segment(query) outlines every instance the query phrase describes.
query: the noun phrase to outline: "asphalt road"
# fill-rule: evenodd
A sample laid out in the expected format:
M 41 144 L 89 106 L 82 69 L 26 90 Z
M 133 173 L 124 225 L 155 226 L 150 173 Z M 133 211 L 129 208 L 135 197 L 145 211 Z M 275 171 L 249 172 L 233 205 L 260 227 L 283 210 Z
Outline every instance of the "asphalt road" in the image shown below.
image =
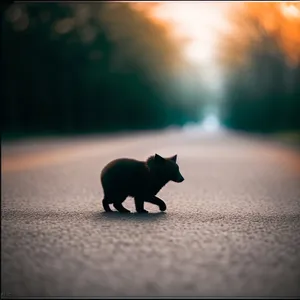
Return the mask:
M 101 138 L 95 137 L 64 140 L 60 139 L 29 141 L 2 145 L 1 234 L 1 293 L 10 296 L 219 296 L 300 296 L 300 154 L 295 150 L 273 143 L 228 133 L 206 134 L 199 132 L 173 131 L 117 138 Z M 161 214 L 156 206 L 145 204 L 150 214 L 141 216 L 134 213 L 126 215 L 104 213 L 101 204 L 102 194 L 99 177 L 102 167 L 113 158 L 128 157 L 143 159 L 155 152 L 167 157 L 178 153 L 178 162 L 185 181 L 179 184 L 169 183 L 158 195 L 167 202 L 167 211 Z M 134 212 L 133 199 L 128 199 L 124 205 Z

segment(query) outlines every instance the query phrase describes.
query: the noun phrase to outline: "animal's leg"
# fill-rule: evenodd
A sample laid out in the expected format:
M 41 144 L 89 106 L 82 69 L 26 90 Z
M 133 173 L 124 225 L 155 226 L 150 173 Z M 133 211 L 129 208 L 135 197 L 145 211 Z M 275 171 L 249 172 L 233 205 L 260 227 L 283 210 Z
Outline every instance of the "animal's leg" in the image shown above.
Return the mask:
M 161 211 L 165 211 L 167 207 L 166 206 L 165 202 L 159 198 L 155 196 L 151 197 L 149 197 L 144 200 L 155 205 L 159 206 L 159 207 Z
M 130 213 L 130 210 L 126 209 L 122 204 L 121 202 L 117 202 L 113 204 L 116 209 L 121 213 Z
M 126 209 L 122 204 L 123 201 L 125 200 L 127 196 L 119 196 L 115 198 L 113 205 L 120 213 L 130 213 L 130 210 Z
M 148 213 L 148 211 L 144 209 L 144 198 L 140 196 L 134 198 L 136 209 L 137 212 L 140 213 Z
M 105 197 L 104 198 L 102 201 L 102 204 L 105 211 L 108 212 L 112 212 L 111 208 L 110 208 L 108 199 Z

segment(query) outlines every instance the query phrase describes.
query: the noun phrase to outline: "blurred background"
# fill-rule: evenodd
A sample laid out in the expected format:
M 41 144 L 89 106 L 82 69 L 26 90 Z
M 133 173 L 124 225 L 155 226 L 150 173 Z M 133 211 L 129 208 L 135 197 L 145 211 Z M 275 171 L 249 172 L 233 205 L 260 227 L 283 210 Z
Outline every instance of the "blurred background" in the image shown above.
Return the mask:
M 172 126 L 187 126 L 194 124 L 208 130 L 216 130 L 222 127 L 249 132 L 271 134 L 299 139 L 300 119 L 300 4 L 293 2 L 229 3 L 225 2 L 195 3 L 174 2 L 142 3 L 32 3 L 2 4 L 3 12 L 2 24 L 1 113 L 2 138 L 36 135 L 69 134 L 156 129 Z

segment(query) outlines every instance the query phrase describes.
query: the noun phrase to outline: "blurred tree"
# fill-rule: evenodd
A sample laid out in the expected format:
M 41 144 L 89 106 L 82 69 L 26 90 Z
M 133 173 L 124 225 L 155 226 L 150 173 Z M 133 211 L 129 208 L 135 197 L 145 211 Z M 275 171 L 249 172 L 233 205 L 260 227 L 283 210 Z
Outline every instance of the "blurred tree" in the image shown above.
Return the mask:
M 2 45 L 3 67 L 1 72 L 4 82 L 2 110 L 2 128 L 6 131 L 55 131 L 59 132 L 131 129 L 161 127 L 188 118 L 193 110 L 192 106 L 187 107 L 182 96 L 173 92 L 179 78 L 173 75 L 182 69 L 185 63 L 176 42 L 170 37 L 167 29 L 163 24 L 154 22 L 146 14 L 129 3 L 20 3 L 11 5 L 6 9 L 3 24 Z
M 231 33 L 224 35 L 219 46 L 222 50 L 219 59 L 226 75 L 225 88 L 225 113 L 224 117 L 228 126 L 239 129 L 269 132 L 281 130 L 300 129 L 299 91 L 300 85 L 296 83 L 299 78 L 300 47 L 295 47 L 300 40 L 299 16 L 291 21 L 290 17 L 284 14 L 282 3 L 244 3 L 232 11 L 231 20 L 233 25 Z

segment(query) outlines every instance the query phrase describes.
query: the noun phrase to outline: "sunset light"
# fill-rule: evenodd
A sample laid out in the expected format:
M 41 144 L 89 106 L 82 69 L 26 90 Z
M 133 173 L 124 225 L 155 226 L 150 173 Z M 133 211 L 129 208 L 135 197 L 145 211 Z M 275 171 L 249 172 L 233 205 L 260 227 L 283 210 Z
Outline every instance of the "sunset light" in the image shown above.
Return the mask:
M 299 18 L 300 16 L 300 11 L 299 7 L 298 7 L 294 4 L 292 4 L 282 3 L 281 6 L 282 11 L 285 16 L 289 18 Z
M 184 50 L 186 57 L 194 63 L 202 63 L 212 60 L 216 49 L 215 43 L 219 33 L 229 29 L 225 14 L 230 4 L 231 3 L 187 3 L 181 2 L 177 3 L 165 2 L 154 8 L 152 15 L 155 18 L 166 21 L 169 25 L 174 35 L 183 38 L 187 38 L 189 42 Z
M 252 41 L 253 33 L 249 25 L 249 17 L 256 21 L 270 34 L 275 34 L 278 42 L 285 54 L 288 61 L 297 62 L 299 57 L 300 25 L 300 4 L 291 2 L 281 3 L 266 2 L 262 3 L 236 2 L 204 2 L 170 2 L 148 3 L 133 3 L 132 7 L 138 9 L 149 16 L 155 21 L 161 20 L 168 27 L 170 32 L 175 38 L 188 40 L 187 44 L 182 46 L 182 50 L 186 59 L 195 64 L 206 65 L 218 64 L 215 61 L 217 52 L 220 51 L 218 42 L 225 36 L 230 36 L 234 39 L 232 47 L 232 55 L 236 56 L 245 54 L 245 50 Z M 240 25 L 244 22 L 244 26 Z M 243 47 L 239 49 L 239 45 Z

